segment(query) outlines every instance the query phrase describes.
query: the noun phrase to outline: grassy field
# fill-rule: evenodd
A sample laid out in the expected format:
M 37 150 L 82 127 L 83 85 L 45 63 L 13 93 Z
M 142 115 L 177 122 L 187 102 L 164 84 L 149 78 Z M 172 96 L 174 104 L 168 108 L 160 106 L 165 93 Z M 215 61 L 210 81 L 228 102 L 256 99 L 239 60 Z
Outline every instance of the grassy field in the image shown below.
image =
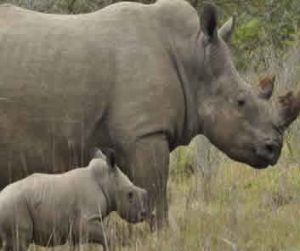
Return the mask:
M 280 165 L 260 171 L 234 162 L 224 158 L 214 174 L 208 177 L 197 171 L 192 175 L 185 175 L 180 178 L 172 176 L 169 183 L 170 220 L 169 226 L 158 232 L 150 233 L 145 223 L 133 227 L 131 237 L 128 237 L 127 227 L 118 217 L 114 216 L 111 225 L 117 233 L 116 236 L 124 236 L 116 242 L 118 243 L 116 250 L 133 251 L 139 250 L 144 251 L 155 251 L 159 250 L 170 251 L 196 250 L 211 251 L 236 251 L 240 250 L 251 251 L 296 251 L 300 250 L 300 164 Z M 100 250 L 97 246 L 82 245 L 81 250 Z M 43 250 L 32 246 L 31 250 Z M 64 250 L 68 247 L 62 247 L 54 250 Z

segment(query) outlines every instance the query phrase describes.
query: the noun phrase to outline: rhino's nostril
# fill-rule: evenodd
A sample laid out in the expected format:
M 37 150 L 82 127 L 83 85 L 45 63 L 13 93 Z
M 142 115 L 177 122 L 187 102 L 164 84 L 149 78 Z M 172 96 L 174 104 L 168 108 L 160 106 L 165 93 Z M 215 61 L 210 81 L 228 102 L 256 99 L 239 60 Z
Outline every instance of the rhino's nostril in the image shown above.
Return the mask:
M 265 145 L 266 151 L 270 154 L 274 154 L 276 146 L 273 144 L 270 143 Z
M 272 163 L 276 160 L 279 150 L 279 145 L 274 141 L 270 141 L 262 145 L 257 147 L 256 149 L 256 153 L 259 157 L 264 159 L 269 162 Z

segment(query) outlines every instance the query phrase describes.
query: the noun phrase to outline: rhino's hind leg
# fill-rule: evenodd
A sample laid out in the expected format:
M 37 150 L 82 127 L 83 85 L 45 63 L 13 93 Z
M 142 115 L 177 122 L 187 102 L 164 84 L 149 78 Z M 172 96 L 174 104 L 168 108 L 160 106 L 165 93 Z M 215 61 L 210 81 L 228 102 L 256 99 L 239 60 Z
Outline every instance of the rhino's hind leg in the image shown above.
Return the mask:
M 3 251 L 9 251 L 13 250 L 13 244 L 12 243 L 4 242 L 2 248 Z
M 16 250 L 17 251 L 27 251 L 29 246 L 25 241 L 21 243 L 20 242 Z
M 2 250 L 4 251 L 8 251 L 13 249 L 13 241 L 11 239 L 10 240 L 6 234 L 1 234 L 2 246 Z
M 13 225 L 14 225 L 9 233 L 7 233 L 7 240 L 8 248 L 13 248 L 10 250 L 15 251 L 26 251 L 28 248 L 33 239 L 33 225 L 30 214 L 29 213 L 27 209 L 27 207 L 23 208 L 20 205 L 19 208 L 18 214 L 19 213 L 16 217 Z
M 30 242 L 29 237 L 27 233 L 20 233 L 18 237 L 16 238 L 15 239 L 15 240 L 12 246 L 13 247 L 12 251 L 26 251 L 28 249 Z
M 23 238 L 19 238 L 17 241 L 15 238 L 8 237 L 4 237 L 3 240 L 2 250 L 5 251 L 27 251 L 29 244 L 30 243 Z
M 10 222 L 12 224 L 10 228 L 8 224 L 5 229 L 1 229 L 1 234 L 0 232 L 2 244 L 2 249 L 0 250 L 7 251 L 25 251 L 27 250 L 32 239 L 32 225 L 30 224 L 26 226 L 28 227 L 22 228 L 12 225 L 16 225 L 14 223 Z
M 159 134 L 139 139 L 131 149 L 128 152 L 126 157 L 128 161 L 127 162 L 129 175 L 133 183 L 138 186 L 145 188 L 149 194 L 149 204 L 150 212 L 148 212 L 149 220 L 153 217 L 152 210 L 155 209 L 155 217 L 153 223 L 157 224 L 157 227 L 161 227 L 168 221 L 167 187 L 168 174 L 169 156 L 169 148 L 166 140 L 164 134 Z M 153 224 L 151 224 L 153 228 Z

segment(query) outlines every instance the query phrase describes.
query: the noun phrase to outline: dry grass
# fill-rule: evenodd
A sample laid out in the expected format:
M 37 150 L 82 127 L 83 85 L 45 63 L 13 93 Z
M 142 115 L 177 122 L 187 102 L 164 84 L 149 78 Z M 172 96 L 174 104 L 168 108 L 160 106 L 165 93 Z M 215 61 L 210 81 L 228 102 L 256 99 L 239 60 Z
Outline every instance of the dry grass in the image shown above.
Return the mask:
M 288 166 L 280 166 L 261 171 L 257 171 L 248 167 L 227 160 L 218 170 L 208 184 L 203 180 L 203 176 L 196 174 L 179 182 L 170 181 L 169 186 L 170 208 L 170 225 L 159 232 L 150 233 L 145 225 L 134 227 L 132 235 L 127 244 L 118 244 L 117 250 L 136 251 L 136 250 L 149 251 L 166 250 L 164 251 L 203 250 L 223 251 L 230 250 L 262 250 L 266 251 L 287 250 L 300 250 L 300 165 Z M 84 250 L 96 250 L 96 247 L 84 246 Z M 127 228 L 117 220 L 118 227 Z M 203 194 L 208 190 L 204 185 L 209 187 L 209 196 Z M 56 250 L 64 250 L 65 247 Z M 35 250 L 33 246 L 31 250 Z

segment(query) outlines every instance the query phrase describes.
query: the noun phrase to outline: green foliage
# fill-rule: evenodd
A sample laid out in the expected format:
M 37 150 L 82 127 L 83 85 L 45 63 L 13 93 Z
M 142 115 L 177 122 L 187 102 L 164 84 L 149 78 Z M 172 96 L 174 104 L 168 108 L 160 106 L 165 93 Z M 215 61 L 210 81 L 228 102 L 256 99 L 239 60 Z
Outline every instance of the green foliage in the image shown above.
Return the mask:
M 237 23 L 236 30 L 232 44 L 234 49 L 234 53 L 238 68 L 245 70 L 253 65 L 255 70 L 264 70 L 268 68 L 268 63 L 265 57 L 268 57 L 267 52 L 271 50 L 277 58 L 281 58 L 284 52 L 299 39 L 300 34 L 299 30 L 300 20 L 300 0 L 241 0 L 214 0 L 213 2 L 218 6 L 221 18 L 221 23 L 225 21 L 229 16 L 234 15 L 237 17 Z M 189 0 L 197 9 L 200 12 L 202 4 L 208 1 L 202 0 Z
M 280 58 L 282 56 L 289 46 L 294 45 L 299 38 L 299 32 L 298 28 L 300 24 L 300 18 L 299 14 L 300 8 L 300 2 L 297 0 L 290 0 L 286 1 L 278 0 L 267 0 L 263 1 L 252 1 L 254 2 L 245 1 L 243 6 L 239 11 L 237 29 L 234 38 L 234 47 L 239 68 L 246 69 L 250 62 L 255 59 L 256 70 L 264 70 L 268 68 L 267 62 L 264 59 L 266 52 L 271 50 L 275 57 Z
M 254 18 L 252 19 L 240 26 L 236 33 L 236 37 L 241 43 L 242 44 L 247 44 L 249 40 L 253 40 L 258 37 L 260 32 L 261 23 L 259 19 Z

